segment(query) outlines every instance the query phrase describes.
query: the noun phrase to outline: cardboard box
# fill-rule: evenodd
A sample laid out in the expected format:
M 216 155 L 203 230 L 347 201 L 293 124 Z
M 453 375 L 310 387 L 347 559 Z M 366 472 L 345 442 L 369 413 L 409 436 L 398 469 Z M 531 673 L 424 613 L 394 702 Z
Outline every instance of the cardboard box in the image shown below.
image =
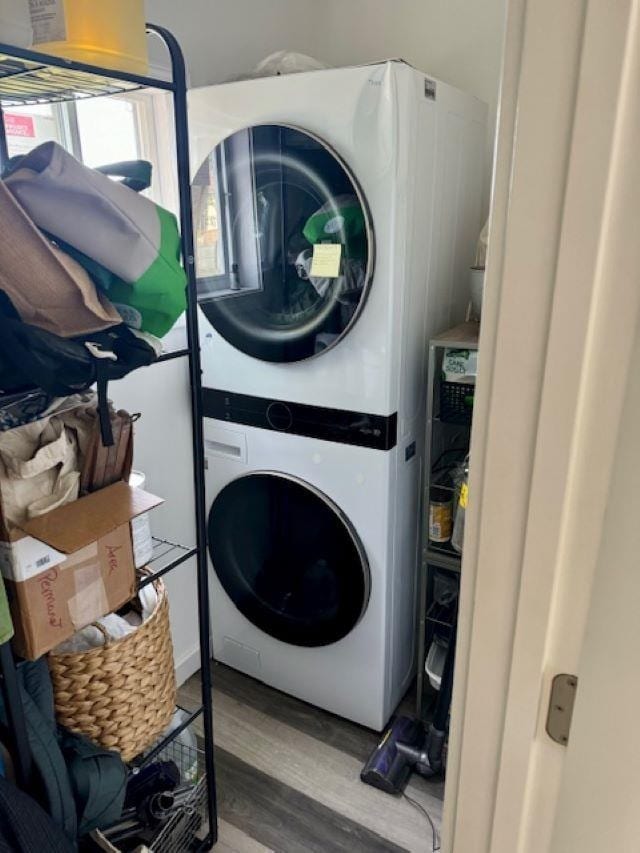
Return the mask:
M 0 570 L 6 582 L 15 631 L 14 648 L 19 655 L 32 660 L 51 650 L 78 630 L 122 606 L 135 594 L 136 582 L 130 521 L 160 504 L 162 500 L 123 482 L 119 482 L 23 524 L 18 539 L 0 543 Z

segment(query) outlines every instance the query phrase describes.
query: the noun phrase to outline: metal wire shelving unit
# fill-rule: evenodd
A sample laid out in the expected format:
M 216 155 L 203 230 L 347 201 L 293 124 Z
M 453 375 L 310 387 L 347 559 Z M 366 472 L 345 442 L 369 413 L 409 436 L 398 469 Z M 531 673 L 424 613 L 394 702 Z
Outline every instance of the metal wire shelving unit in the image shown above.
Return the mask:
M 442 406 L 440 373 L 443 353 L 446 348 L 477 350 L 480 324 L 473 322 L 466 322 L 437 336 L 430 341 L 429 354 L 425 477 L 422 496 L 421 547 L 417 624 L 417 670 L 416 715 L 423 720 L 434 696 L 425 671 L 425 662 L 430 645 L 436 633 L 447 636 L 450 641 L 456 631 L 457 617 L 457 606 L 448 608 L 446 614 L 440 613 L 434 597 L 434 582 L 436 573 L 443 573 L 458 585 L 461 571 L 461 555 L 455 551 L 450 542 L 443 543 L 431 541 L 429 537 L 429 507 L 431 488 L 435 483 L 432 469 L 435 459 L 455 446 L 463 445 L 462 455 L 468 451 L 471 432 L 471 410 L 461 418 L 459 412 L 452 413 Z
M 189 713 L 184 721 L 140 759 L 132 763 L 132 771 L 160 755 L 166 755 L 181 733 L 201 715 L 204 737 L 198 749 L 198 775 L 191 795 L 166 826 L 155 850 L 210 850 L 217 841 L 217 820 L 210 668 L 210 635 L 203 438 L 202 431 L 200 355 L 198 341 L 197 304 L 189 163 L 185 63 L 179 44 L 169 31 L 148 23 L 146 32 L 164 42 L 171 60 L 172 77 L 170 81 L 116 71 L 0 44 L 0 168 L 8 156 L 2 109 L 25 105 L 58 103 L 112 95 L 142 89 L 162 90 L 172 94 L 176 147 L 182 253 L 188 279 L 186 323 L 188 346 L 160 357 L 159 361 L 177 358 L 188 358 L 191 391 L 193 470 L 196 519 L 196 544 L 192 548 L 160 539 L 155 539 L 153 558 L 150 565 L 152 574 L 140 579 L 141 586 L 181 566 L 192 557 L 196 558 L 202 697 L 201 705 Z M 0 675 L 17 783 L 28 790 L 32 776 L 32 764 L 21 705 L 14 660 L 9 643 L 0 645 Z M 10 413 L 26 400 L 38 405 L 39 389 L 30 389 L 23 394 L 0 395 L 0 424 L 4 411 Z

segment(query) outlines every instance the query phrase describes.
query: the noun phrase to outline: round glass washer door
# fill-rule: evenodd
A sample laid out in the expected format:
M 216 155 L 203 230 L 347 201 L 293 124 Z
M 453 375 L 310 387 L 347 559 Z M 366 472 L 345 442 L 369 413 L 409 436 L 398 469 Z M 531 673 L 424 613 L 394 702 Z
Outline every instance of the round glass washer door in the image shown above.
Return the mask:
M 259 125 L 236 132 L 219 144 L 201 165 L 192 185 L 196 239 L 196 271 L 200 306 L 214 328 L 234 347 L 250 356 L 269 362 L 291 362 L 310 358 L 333 346 L 346 334 L 361 312 L 371 283 L 375 250 L 371 219 L 364 196 L 353 174 L 337 153 L 315 135 L 285 125 Z
M 327 496 L 300 480 L 277 473 L 261 472 L 244 476 L 229 483 L 218 495 L 211 508 L 208 521 L 209 551 L 217 577 L 234 604 L 249 621 L 269 635 L 289 644 L 310 647 L 324 646 L 336 642 L 349 634 L 364 615 L 369 601 L 370 573 L 365 551 L 354 529 L 339 509 Z

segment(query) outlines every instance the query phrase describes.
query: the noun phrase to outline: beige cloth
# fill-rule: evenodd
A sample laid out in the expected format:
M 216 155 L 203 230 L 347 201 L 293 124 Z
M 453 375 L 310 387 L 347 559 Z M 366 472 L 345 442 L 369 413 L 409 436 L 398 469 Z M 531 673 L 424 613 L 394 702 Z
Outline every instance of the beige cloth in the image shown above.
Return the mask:
M 95 395 L 87 395 L 82 405 L 67 412 L 59 404 L 60 413 L 47 416 L 28 424 L 0 433 L 0 504 L 3 520 L 9 532 L 30 519 L 37 517 L 78 498 L 82 460 L 82 450 L 86 447 L 93 429 L 91 419 L 84 417 L 85 411 L 92 411 L 95 406 Z
M 96 288 L 88 274 L 80 264 L 56 247 L 44 237 L 6 186 L 0 180 L 0 289 L 7 293 L 20 316 L 24 321 L 58 335 L 66 337 L 99 331 L 121 322 L 121 317 L 113 306 Z

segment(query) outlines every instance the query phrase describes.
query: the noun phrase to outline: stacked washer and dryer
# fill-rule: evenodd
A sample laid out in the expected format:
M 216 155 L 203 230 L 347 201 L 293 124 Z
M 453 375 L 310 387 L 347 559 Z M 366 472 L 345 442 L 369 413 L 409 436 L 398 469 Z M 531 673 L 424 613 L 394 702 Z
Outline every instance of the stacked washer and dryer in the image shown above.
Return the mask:
M 212 588 L 213 653 L 219 661 L 315 705 L 378 730 L 384 726 L 414 676 L 420 488 L 422 474 L 427 340 L 465 315 L 467 275 L 482 222 L 481 197 L 486 138 L 486 108 L 480 102 L 397 61 L 373 65 L 238 82 L 194 90 L 190 97 L 196 263 L 200 309 Z

